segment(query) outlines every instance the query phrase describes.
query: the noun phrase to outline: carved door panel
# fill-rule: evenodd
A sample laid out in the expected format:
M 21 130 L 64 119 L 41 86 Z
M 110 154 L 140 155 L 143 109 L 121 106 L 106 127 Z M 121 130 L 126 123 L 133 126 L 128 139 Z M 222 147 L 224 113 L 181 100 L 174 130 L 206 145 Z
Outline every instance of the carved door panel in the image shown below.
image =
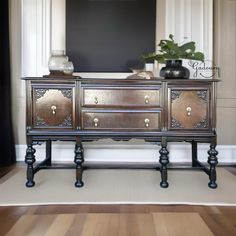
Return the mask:
M 56 88 L 58 87 L 52 88 L 54 87 L 47 88 L 33 87 L 32 91 L 33 101 L 32 113 L 33 123 L 33 128 L 43 128 L 66 129 L 74 127 L 74 113 L 73 109 L 74 97 L 74 88 L 70 87 Z
M 190 89 L 186 88 L 182 89 L 174 88 L 169 88 L 169 104 L 168 111 L 169 109 L 168 120 L 168 128 L 171 129 L 195 130 L 200 129 L 209 129 L 210 124 L 209 109 L 209 98 L 210 92 L 207 86 L 206 88 L 196 89 Z

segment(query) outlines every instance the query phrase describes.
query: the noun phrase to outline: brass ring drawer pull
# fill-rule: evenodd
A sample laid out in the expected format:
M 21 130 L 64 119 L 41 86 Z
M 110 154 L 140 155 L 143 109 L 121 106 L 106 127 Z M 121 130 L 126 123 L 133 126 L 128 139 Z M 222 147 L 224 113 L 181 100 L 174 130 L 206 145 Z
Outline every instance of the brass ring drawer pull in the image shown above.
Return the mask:
M 187 107 L 186 109 L 187 113 L 187 116 L 191 116 L 192 107 L 191 109 L 191 107 Z
M 145 127 L 148 128 L 149 126 L 150 120 L 147 118 L 144 119 Z
M 56 109 L 58 108 L 54 105 L 51 106 L 52 114 L 55 115 L 56 113 Z
M 147 95 L 144 96 L 145 102 L 145 104 L 149 104 L 149 96 Z
M 94 99 L 94 103 L 97 104 L 98 104 L 98 97 L 95 96 Z
M 99 118 L 98 120 L 98 118 L 94 118 L 93 120 L 94 122 L 94 126 L 97 127 L 98 127 Z

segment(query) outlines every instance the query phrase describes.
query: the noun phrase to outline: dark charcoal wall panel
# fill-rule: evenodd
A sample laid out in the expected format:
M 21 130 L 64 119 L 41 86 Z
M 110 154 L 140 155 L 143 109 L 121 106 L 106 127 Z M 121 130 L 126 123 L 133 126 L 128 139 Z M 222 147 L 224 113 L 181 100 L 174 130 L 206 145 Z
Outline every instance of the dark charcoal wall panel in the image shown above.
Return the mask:
M 130 71 L 129 68 L 139 64 L 141 54 L 155 51 L 155 32 L 156 10 L 156 0 L 66 0 L 66 46 L 67 54 L 73 62 L 76 71 L 93 72 L 121 72 Z

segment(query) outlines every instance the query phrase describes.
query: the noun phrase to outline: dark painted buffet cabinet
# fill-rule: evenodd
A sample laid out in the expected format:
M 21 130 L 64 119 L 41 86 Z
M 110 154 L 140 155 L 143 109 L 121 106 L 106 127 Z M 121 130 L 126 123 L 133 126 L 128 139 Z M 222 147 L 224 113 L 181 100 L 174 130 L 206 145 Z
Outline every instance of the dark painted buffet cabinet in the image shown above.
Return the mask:
M 217 188 L 216 177 L 217 153 L 216 148 L 216 104 L 215 91 L 217 79 L 164 79 L 158 78 L 150 80 L 140 79 L 83 79 L 79 77 L 59 78 L 26 78 L 27 104 L 27 119 L 26 124 L 27 147 L 25 159 L 27 166 L 27 179 L 26 186 L 31 187 L 35 185 L 34 174 L 42 168 L 52 168 L 51 157 L 51 142 L 57 140 L 75 142 L 74 157 L 76 176 L 75 187 L 83 187 L 82 175 L 84 158 L 83 151 L 83 142 L 107 138 L 117 140 L 142 139 L 149 142 L 160 144 L 158 169 L 160 169 L 161 179 L 160 186 L 164 188 L 168 186 L 167 172 L 169 160 L 168 156 L 169 152 L 167 144 L 171 142 L 189 142 L 192 146 L 192 166 L 203 170 L 209 177 L 208 187 Z M 197 157 L 197 143 L 209 143 L 207 164 L 201 163 Z M 34 145 L 46 142 L 46 153 L 45 160 L 36 165 L 35 151 Z

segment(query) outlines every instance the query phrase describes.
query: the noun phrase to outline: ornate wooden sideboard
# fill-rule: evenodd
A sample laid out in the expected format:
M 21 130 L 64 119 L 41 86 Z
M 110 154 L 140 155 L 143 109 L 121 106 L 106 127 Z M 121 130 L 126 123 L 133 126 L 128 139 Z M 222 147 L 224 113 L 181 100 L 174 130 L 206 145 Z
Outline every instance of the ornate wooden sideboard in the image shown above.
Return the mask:
M 27 166 L 27 179 L 26 186 L 31 187 L 35 185 L 34 174 L 42 168 L 51 168 L 51 142 L 55 140 L 68 141 L 75 141 L 74 159 L 76 171 L 76 178 L 75 187 L 83 186 L 82 176 L 84 159 L 82 141 L 91 141 L 106 138 L 117 140 L 128 140 L 134 138 L 161 144 L 159 160 L 161 177 L 161 187 L 168 187 L 167 172 L 167 166 L 169 162 L 167 146 L 168 142 L 177 142 L 184 141 L 192 143 L 192 166 L 203 169 L 208 175 L 210 180 L 208 186 L 212 188 L 217 188 L 216 177 L 217 153 L 216 148 L 216 120 L 215 89 L 217 80 L 209 79 L 163 79 L 157 78 L 152 80 L 108 79 L 82 79 L 78 77 L 72 78 L 26 78 L 27 104 L 27 119 L 26 124 L 27 147 L 25 159 Z M 207 161 L 209 166 L 204 165 L 197 160 L 197 143 L 210 143 Z M 36 150 L 33 146 L 41 142 L 46 142 L 46 157 L 44 161 L 35 166 L 35 154 Z

